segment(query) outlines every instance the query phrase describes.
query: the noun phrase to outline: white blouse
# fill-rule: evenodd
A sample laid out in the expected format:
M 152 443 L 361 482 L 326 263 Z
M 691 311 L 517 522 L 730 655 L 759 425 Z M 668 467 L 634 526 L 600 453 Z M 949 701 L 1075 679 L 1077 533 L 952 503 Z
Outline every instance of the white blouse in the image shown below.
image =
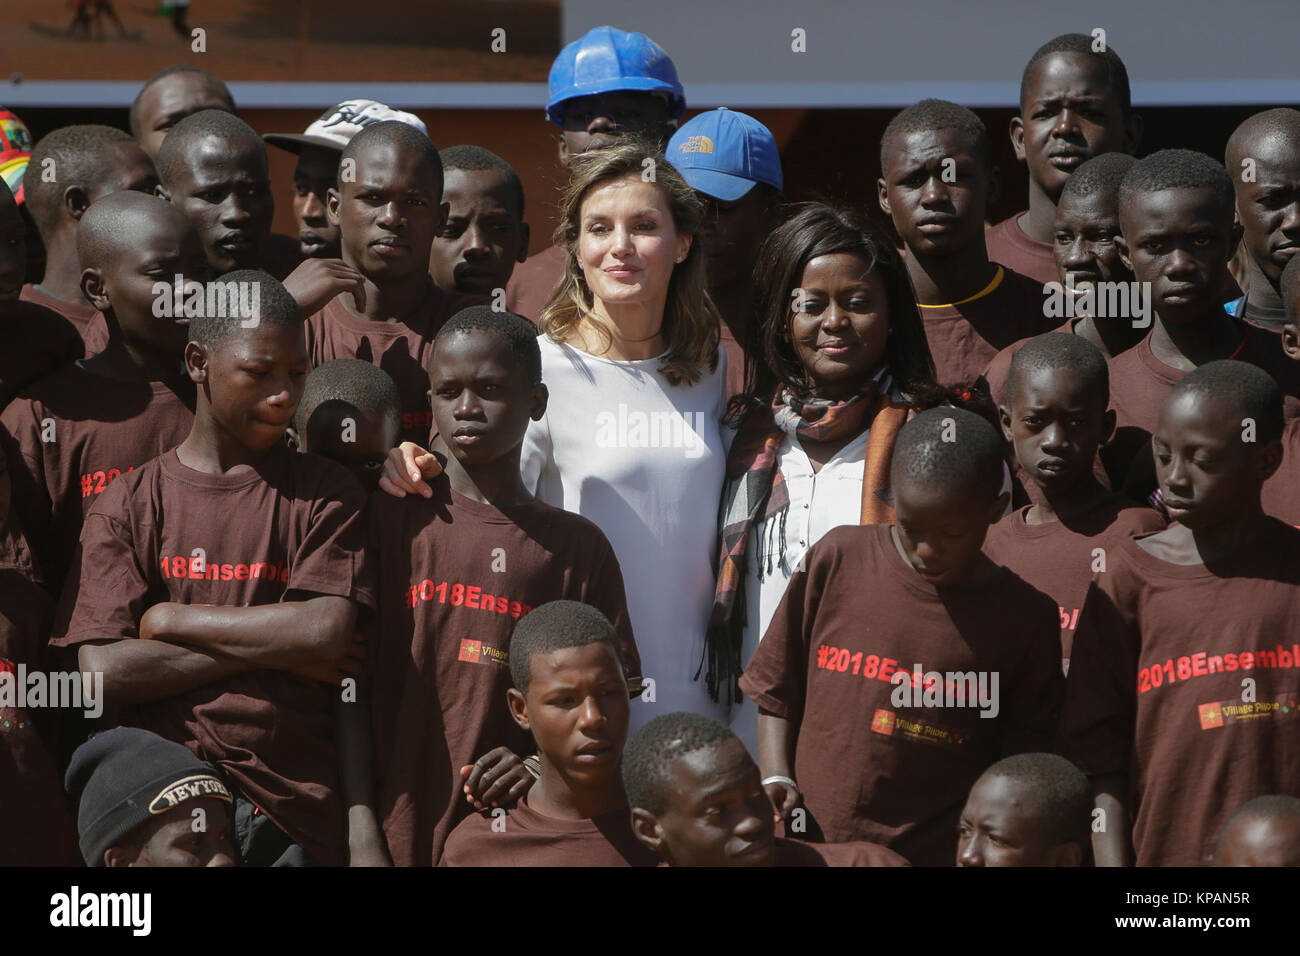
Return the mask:
M 860 522 L 865 454 L 869 431 L 865 431 L 842 448 L 814 474 L 811 461 L 797 440 L 786 434 L 778 453 L 777 466 L 784 478 L 791 504 L 784 523 L 784 558 L 781 554 L 781 515 L 775 515 L 756 524 L 748 539 L 745 592 L 747 625 L 743 635 L 741 664 L 747 666 L 785 593 L 790 578 L 809 549 L 833 527 Z M 731 728 L 753 755 L 757 755 L 757 706 L 746 696 L 739 705 L 732 704 L 730 719 Z M 764 568 L 763 579 L 759 579 L 760 541 Z
M 725 720 L 726 707 L 710 701 L 704 682 L 691 679 L 700 665 L 714 593 L 718 506 L 724 476 L 726 447 L 721 424 L 725 409 L 726 356 L 720 349 L 718 367 L 693 385 L 670 386 L 659 368 L 661 357 L 622 362 L 596 357 L 566 345 L 558 345 L 544 334 L 538 338 L 549 402 L 542 420 L 529 423 L 520 464 L 525 483 L 542 501 L 589 518 L 604 532 L 618 558 L 644 677 L 654 680 L 654 701 L 633 700 L 630 730 L 634 731 L 653 717 L 675 711 L 695 712 Z

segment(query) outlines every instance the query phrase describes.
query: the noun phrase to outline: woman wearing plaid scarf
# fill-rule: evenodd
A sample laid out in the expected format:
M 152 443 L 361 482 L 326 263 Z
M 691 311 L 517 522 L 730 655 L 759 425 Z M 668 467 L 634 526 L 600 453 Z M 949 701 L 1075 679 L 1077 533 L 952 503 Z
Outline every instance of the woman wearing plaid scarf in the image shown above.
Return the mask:
M 756 262 L 756 329 L 745 353 L 763 356 L 765 367 L 747 367 L 746 394 L 732 399 L 729 419 L 738 431 L 729 451 L 720 520 L 719 570 L 702 671 L 712 697 L 733 700 L 731 728 L 757 754 L 757 707 L 739 693 L 735 683 L 757 646 L 794 570 L 820 537 L 838 524 L 892 522 L 888 478 L 895 436 L 917 410 L 962 399 L 935 385 L 933 365 L 906 271 L 891 241 L 875 226 L 858 214 L 815 203 L 803 205 L 768 237 Z

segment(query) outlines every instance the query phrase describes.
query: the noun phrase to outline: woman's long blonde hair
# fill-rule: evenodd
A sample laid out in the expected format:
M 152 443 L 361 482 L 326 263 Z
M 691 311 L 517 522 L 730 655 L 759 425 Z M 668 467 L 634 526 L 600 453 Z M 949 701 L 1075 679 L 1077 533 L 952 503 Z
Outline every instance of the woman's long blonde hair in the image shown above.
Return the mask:
M 680 173 L 668 163 L 660 149 L 646 140 L 630 137 L 609 148 L 583 153 L 571 161 L 572 176 L 561 201 L 561 221 L 554 240 L 566 250 L 565 274 L 550 296 L 541 314 L 540 326 L 556 343 L 568 340 L 583 317 L 592 317 L 595 298 L 578 264 L 577 248 L 581 231 L 581 212 L 584 199 L 598 185 L 634 174 L 653 184 L 667 200 L 676 233 L 699 237 L 704 208 Z M 701 243 L 693 240 L 685 260 L 674 268 L 667 293 L 662 330 L 668 349 L 660 368 L 671 385 L 695 384 L 706 370 L 716 369 L 721 317 L 709 295 Z

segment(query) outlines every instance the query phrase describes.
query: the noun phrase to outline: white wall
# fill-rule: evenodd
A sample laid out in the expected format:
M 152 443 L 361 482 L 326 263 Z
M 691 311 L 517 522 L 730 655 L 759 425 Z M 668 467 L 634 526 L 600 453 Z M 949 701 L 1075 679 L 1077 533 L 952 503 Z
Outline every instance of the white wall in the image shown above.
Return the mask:
M 1300 0 L 886 0 L 566 0 L 562 34 L 567 43 L 593 26 L 605 24 L 646 33 L 667 49 L 676 64 L 691 106 L 904 106 L 927 96 L 939 96 L 971 106 L 1014 106 L 1022 67 L 1036 48 L 1055 35 L 1102 29 L 1129 69 L 1135 103 L 1151 105 L 1300 103 Z M 791 31 L 798 26 L 806 31 L 807 53 L 791 52 Z

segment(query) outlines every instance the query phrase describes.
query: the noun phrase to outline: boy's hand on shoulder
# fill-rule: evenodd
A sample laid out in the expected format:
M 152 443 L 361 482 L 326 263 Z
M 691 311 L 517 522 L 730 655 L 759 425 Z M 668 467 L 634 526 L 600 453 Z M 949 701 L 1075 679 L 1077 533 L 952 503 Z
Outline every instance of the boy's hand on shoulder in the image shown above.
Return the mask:
M 365 289 L 363 275 L 340 259 L 306 259 L 285 278 L 283 284 L 298 304 L 305 317 L 318 312 L 340 293 L 352 292 L 357 309 L 365 309 Z
M 433 478 L 441 474 L 443 469 L 436 455 L 412 442 L 404 442 L 390 450 L 384 465 L 384 470 L 378 486 L 388 494 L 400 498 L 405 497 L 408 493 L 421 495 L 427 498 L 432 496 L 432 490 L 424 479 Z
M 794 810 L 800 803 L 802 798 L 798 788 L 780 780 L 763 784 L 763 788 L 771 801 L 775 810 L 778 822 L 789 821 Z
M 465 782 L 463 789 L 467 800 L 478 812 L 498 807 L 512 808 L 531 787 L 536 779 L 522 759 L 507 747 L 502 746 L 492 750 L 478 759 L 474 764 L 461 766 L 460 773 Z

